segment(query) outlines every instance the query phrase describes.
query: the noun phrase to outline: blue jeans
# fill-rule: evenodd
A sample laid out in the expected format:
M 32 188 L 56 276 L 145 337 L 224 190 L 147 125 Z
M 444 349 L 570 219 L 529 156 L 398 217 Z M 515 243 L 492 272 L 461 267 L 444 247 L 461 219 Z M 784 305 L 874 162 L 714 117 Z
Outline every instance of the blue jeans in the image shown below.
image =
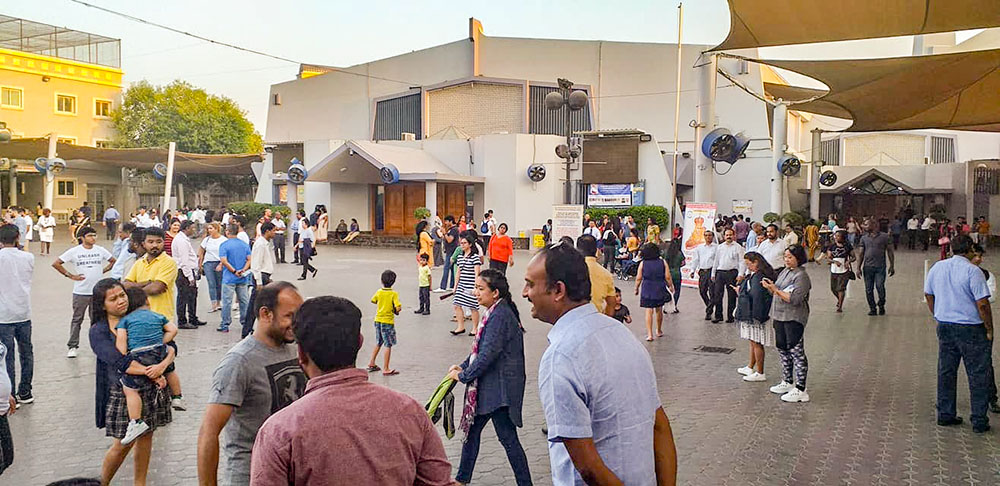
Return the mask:
M 984 325 L 967 325 L 944 323 L 938 323 L 937 330 L 939 345 L 937 398 L 937 420 L 948 420 L 956 417 L 957 378 L 959 363 L 963 360 L 967 374 L 970 392 L 971 415 L 970 420 L 974 426 L 987 426 L 989 422 L 987 415 L 990 388 L 988 375 L 992 364 L 991 349 L 993 344 L 987 340 Z
M 222 311 L 220 329 L 228 330 L 232 320 L 231 312 L 232 308 L 233 293 L 235 292 L 239 302 L 240 321 L 242 322 L 243 317 L 247 315 L 249 300 L 249 287 L 245 282 L 240 284 L 224 284 L 222 288 Z
M 884 308 L 886 300 L 885 282 L 886 278 L 886 267 L 864 267 L 863 272 L 865 284 L 866 297 L 870 310 L 876 310 L 876 306 Z M 874 293 L 877 290 L 879 296 L 877 302 Z
M 222 272 L 216 270 L 216 269 L 220 262 L 216 261 L 212 262 L 207 261 L 203 263 L 203 273 L 206 278 L 210 296 L 210 300 L 213 302 L 219 302 L 222 292 Z
M 455 479 L 459 482 L 470 483 L 479 451 L 482 430 L 488 422 L 492 420 L 496 434 L 504 448 L 514 473 L 517 486 L 531 485 L 532 483 L 528 464 L 525 453 L 518 439 L 516 428 L 510 418 L 508 407 L 502 407 L 489 414 L 483 415 L 476 415 L 471 425 L 467 439 L 463 445 L 459 469 Z
M 455 286 L 455 275 L 453 271 L 453 267 L 450 263 L 450 255 L 447 255 L 445 259 L 447 264 L 443 265 L 443 270 L 441 282 L 439 288 L 445 289 L 449 289 Z
M 0 340 L 7 349 L 5 364 L 12 388 L 12 393 L 19 397 L 26 397 L 31 396 L 32 388 L 31 384 L 33 376 L 33 349 L 31 341 L 31 320 L 16 323 L 0 324 Z M 15 380 L 15 341 L 17 346 L 16 350 L 19 358 L 21 374 L 20 385 Z

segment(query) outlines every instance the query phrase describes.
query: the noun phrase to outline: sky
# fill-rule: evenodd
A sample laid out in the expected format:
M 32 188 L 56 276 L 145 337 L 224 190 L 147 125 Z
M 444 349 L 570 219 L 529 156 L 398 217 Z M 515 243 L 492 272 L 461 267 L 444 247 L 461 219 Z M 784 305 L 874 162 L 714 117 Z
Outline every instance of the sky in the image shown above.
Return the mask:
M 480 19 L 486 36 L 575 39 L 675 43 L 677 39 L 677 0 L 519 0 L 506 2 L 469 0 L 384 1 L 298 0 L 175 0 L 168 2 L 113 0 L 84 0 L 90 3 L 206 37 L 302 62 L 344 67 L 468 38 L 468 17 Z M 121 39 L 122 66 L 126 83 L 147 80 L 158 86 L 179 79 L 236 101 L 261 133 L 265 130 L 269 85 L 294 79 L 298 71 L 298 64 L 231 49 L 126 19 L 67 0 L 37 0 L 3 5 L 2 14 Z M 761 49 L 762 58 L 854 58 L 910 55 L 911 37 L 874 41 L 857 41 Z M 690 0 L 684 3 L 683 43 L 717 45 L 729 32 L 729 14 L 726 0 Z M 823 84 L 788 72 L 785 77 L 793 84 L 822 88 Z
M 488 36 L 614 40 L 674 43 L 677 38 L 677 1 L 618 0 L 614 2 L 589 0 L 449 1 L 390 1 L 286 0 L 282 2 L 251 0 L 177 0 L 166 2 L 111 0 L 85 0 L 90 3 L 203 36 L 303 62 L 344 67 L 468 38 L 468 17 L 480 19 Z M 145 79 L 157 85 L 181 79 L 236 101 L 261 133 L 265 127 L 269 86 L 296 78 L 299 65 L 222 47 L 119 17 L 66 0 L 37 0 L 30 2 L 10 2 L 0 9 L 2 14 L 121 39 L 122 68 L 127 83 Z M 684 43 L 718 44 L 729 30 L 729 16 L 725 0 L 693 0 L 684 5 Z

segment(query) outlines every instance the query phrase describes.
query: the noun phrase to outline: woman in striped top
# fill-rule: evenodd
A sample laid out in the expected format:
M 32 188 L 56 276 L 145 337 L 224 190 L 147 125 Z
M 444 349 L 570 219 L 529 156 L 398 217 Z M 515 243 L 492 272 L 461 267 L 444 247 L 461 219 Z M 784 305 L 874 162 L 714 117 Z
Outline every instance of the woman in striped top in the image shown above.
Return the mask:
M 482 262 L 474 234 L 464 233 L 460 240 L 460 247 L 463 253 L 456 259 L 457 272 L 458 276 L 453 301 L 456 319 L 458 326 L 456 330 L 451 331 L 452 335 L 460 335 L 466 332 L 465 325 L 465 309 L 470 311 L 474 329 L 468 335 L 475 335 L 479 322 L 478 301 L 474 293 L 475 281 L 479 274 Z

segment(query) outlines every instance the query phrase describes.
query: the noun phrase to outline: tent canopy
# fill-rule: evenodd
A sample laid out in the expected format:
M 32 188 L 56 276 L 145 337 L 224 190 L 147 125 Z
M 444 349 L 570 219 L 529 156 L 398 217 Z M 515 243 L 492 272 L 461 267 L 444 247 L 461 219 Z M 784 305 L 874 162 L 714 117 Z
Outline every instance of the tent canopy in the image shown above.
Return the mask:
M 715 50 L 723 50 L 911 35 L 955 31 L 1000 26 L 1000 2 L 992 0 L 840 0 L 832 2 L 828 0 L 729 0 L 731 26 L 729 36 Z
M 855 122 L 847 131 L 874 131 L 934 128 L 991 131 L 1000 131 L 1000 49 L 936 55 L 856 60 L 802 61 L 758 61 L 812 77 L 826 84 L 830 89 L 830 93 L 809 103 L 793 105 L 793 109 L 844 118 L 845 113 Z M 769 84 L 768 89 L 787 101 L 811 97 L 822 91 L 793 87 L 779 87 Z M 837 114 L 839 106 L 843 111 Z
M 57 142 L 57 156 L 65 160 L 85 160 L 101 164 L 147 170 L 152 170 L 155 164 L 167 162 L 168 150 L 164 148 L 137 148 L 129 149 L 97 148 Z M 175 171 L 182 173 L 226 174 L 237 175 L 251 175 L 251 163 L 262 161 L 261 154 L 231 154 L 217 155 L 195 154 L 175 151 Z M 0 145 L 0 156 L 12 159 L 33 160 L 47 155 L 49 138 L 22 138 Z

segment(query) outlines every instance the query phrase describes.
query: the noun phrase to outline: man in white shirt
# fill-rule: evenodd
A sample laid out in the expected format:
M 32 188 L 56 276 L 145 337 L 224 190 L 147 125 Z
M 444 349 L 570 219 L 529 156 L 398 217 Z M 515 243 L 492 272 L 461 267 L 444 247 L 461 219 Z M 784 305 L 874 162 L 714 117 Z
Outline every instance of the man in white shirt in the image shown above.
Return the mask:
M 275 227 L 275 234 L 272 243 L 276 263 L 287 263 L 285 255 L 286 247 L 285 232 L 286 234 L 286 224 L 283 219 L 282 214 L 279 210 L 270 221 Z
M 177 320 L 179 329 L 194 329 L 207 323 L 197 318 L 197 304 L 199 272 L 198 256 L 190 239 L 196 235 L 196 223 L 191 220 L 180 223 L 180 231 L 171 242 L 171 255 L 177 263 L 178 270 L 177 274 L 176 285 L 178 291 L 177 298 Z
M 206 213 L 204 209 L 198 204 L 195 209 L 191 213 L 191 217 L 190 219 L 196 223 L 196 235 L 201 235 L 202 233 L 203 227 L 206 223 Z
M 72 296 L 72 313 L 70 335 L 67 345 L 68 349 L 67 358 L 76 358 L 78 353 L 80 331 L 84 316 L 91 308 L 92 293 L 93 288 L 103 275 L 111 269 L 117 259 L 103 247 L 96 245 L 96 230 L 91 227 L 86 227 L 78 233 L 83 243 L 69 249 L 60 256 L 52 265 L 62 275 L 74 281 Z M 77 274 L 72 273 L 64 268 L 63 263 L 72 263 Z
M 260 229 L 251 251 L 250 271 L 253 279 L 248 307 L 250 311 L 243 320 L 242 337 L 248 336 L 252 331 L 256 320 L 255 303 L 257 289 L 270 283 L 275 264 L 274 254 L 271 242 L 275 234 L 275 226 L 269 222 L 260 224 Z
M 135 220 L 136 227 L 144 229 L 150 227 L 154 225 L 152 218 L 148 215 L 147 210 L 144 206 L 139 208 L 139 213 L 136 215 Z
M 782 239 L 778 239 L 778 227 L 774 224 L 770 224 L 766 227 L 765 234 L 765 239 L 753 250 L 761 254 L 776 272 L 784 268 L 784 253 L 787 248 L 786 242 Z
M 3 268 L 4 277 L 0 279 L 0 342 L 7 349 L 6 369 L 11 385 L 11 395 L 15 396 L 18 404 L 25 404 L 33 402 L 32 388 L 33 362 L 33 353 L 31 339 L 30 291 L 33 274 L 34 257 L 31 253 L 18 249 L 19 231 L 14 225 L 0 226 L 0 268 Z M 15 388 L 15 343 L 21 366 L 21 380 L 19 385 Z M 0 394 L 0 399 L 7 403 L 7 397 Z
M 239 229 L 237 236 L 238 239 L 249 245 L 251 244 L 249 237 L 245 230 L 246 223 L 244 217 L 236 217 L 231 219 L 238 225 Z
M 909 250 L 914 250 L 917 239 L 920 226 L 920 220 L 918 215 L 914 214 L 907 222 L 907 245 Z
M 923 251 L 927 251 L 929 245 L 931 229 L 937 222 L 928 214 L 924 219 L 921 225 L 919 237 L 922 242 Z
M 797 245 L 799 242 L 799 238 L 797 234 L 794 230 L 791 225 L 786 225 L 785 230 L 785 234 L 783 238 L 786 244 L 786 248 Z
M 689 264 L 694 271 L 699 277 L 699 292 L 706 307 L 705 312 L 705 320 L 712 320 L 715 299 L 713 295 L 713 275 L 716 264 L 716 260 L 718 245 L 714 243 L 714 233 L 710 230 L 705 230 L 705 244 L 695 248 L 693 258 Z
M 726 323 L 733 323 L 737 296 L 735 288 L 738 276 L 742 274 L 745 267 L 743 257 L 745 252 L 743 246 L 735 241 L 735 233 L 733 229 L 726 229 L 724 233 L 724 242 L 717 246 L 712 278 L 714 282 L 713 291 L 714 323 L 722 322 L 722 300 L 724 293 L 727 297 L 726 316 Z

